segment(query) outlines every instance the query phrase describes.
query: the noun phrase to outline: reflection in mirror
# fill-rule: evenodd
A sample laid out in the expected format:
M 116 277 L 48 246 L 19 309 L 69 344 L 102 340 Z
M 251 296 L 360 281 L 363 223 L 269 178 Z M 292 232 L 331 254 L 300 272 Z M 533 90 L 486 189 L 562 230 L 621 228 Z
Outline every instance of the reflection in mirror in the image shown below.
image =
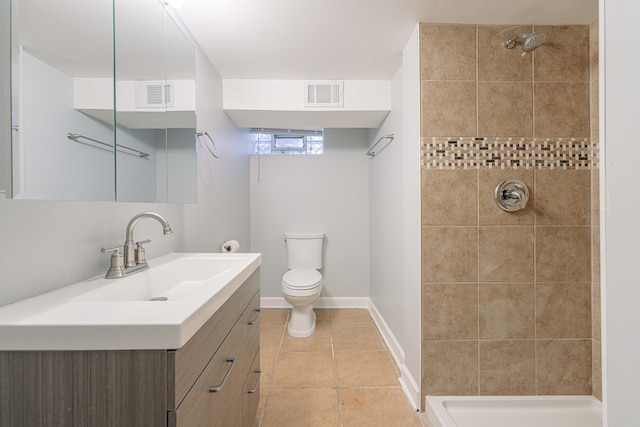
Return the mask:
M 188 203 L 196 199 L 195 118 L 195 48 L 165 8 L 156 0 L 139 0 L 135 2 L 117 2 L 116 7 L 116 143 L 149 154 L 143 158 L 128 150 L 119 149 L 116 154 L 117 201 Z M 145 15 L 144 21 L 138 18 Z
M 66 0 L 60 3 L 47 0 L 2 0 L 8 11 L 11 2 L 11 41 L 8 36 L 9 25 L 2 25 L 3 45 L 11 46 L 11 58 L 2 58 L 2 77 L 11 74 L 11 92 L 3 87 L 3 93 L 11 93 L 11 103 L 0 109 L 3 121 L 0 126 L 11 139 L 0 141 L 3 157 L 11 156 L 11 172 L 0 176 L 0 190 L 10 185 L 14 198 L 69 200 L 105 200 L 184 203 L 195 202 L 196 191 L 195 128 L 195 47 L 172 17 L 173 12 L 158 0 L 117 1 L 114 6 L 113 0 Z M 114 92 L 114 72 L 117 79 Z
M 13 197 L 28 199 L 85 200 L 114 200 L 114 168 L 112 119 L 113 97 L 105 97 L 103 120 L 86 114 L 77 95 L 86 79 L 103 80 L 106 85 L 113 84 L 112 11 L 112 0 L 67 0 L 63 2 L 52 2 L 48 0 L 14 0 L 12 4 L 11 68 L 12 80 L 11 126 L 12 130 Z M 69 139 L 67 133 L 76 133 L 107 144 L 96 144 L 87 139 Z
M 10 119 L 11 115 L 10 92 L 10 69 L 11 59 L 9 54 L 10 50 L 10 35 L 11 21 L 10 4 L 8 0 L 0 0 L 0 52 L 4 52 L 0 56 L 0 198 L 12 196 L 11 182 L 11 123 Z

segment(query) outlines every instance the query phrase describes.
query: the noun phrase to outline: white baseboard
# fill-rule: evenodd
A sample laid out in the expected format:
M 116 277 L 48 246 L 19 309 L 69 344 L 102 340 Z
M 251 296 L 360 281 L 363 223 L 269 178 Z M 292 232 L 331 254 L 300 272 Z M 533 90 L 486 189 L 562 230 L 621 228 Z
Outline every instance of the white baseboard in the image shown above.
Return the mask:
M 261 308 L 291 308 L 291 305 L 285 301 L 283 297 L 261 297 L 260 302 Z
M 419 411 L 420 407 L 420 388 L 413 377 L 408 370 L 405 364 L 405 355 L 404 351 L 378 310 L 369 297 L 346 297 L 342 298 L 330 297 L 321 297 L 314 305 L 315 308 L 359 308 L 368 309 L 383 339 L 400 371 L 401 375 L 398 379 L 405 395 L 415 410 Z M 284 297 L 261 297 L 261 308 L 291 308 L 291 305 L 285 301 Z
M 320 297 L 314 304 L 314 308 L 322 308 L 326 309 L 331 308 L 361 308 L 368 309 L 369 307 L 370 299 L 365 297 L 343 297 L 339 298 L 335 297 Z M 291 305 L 282 297 L 261 297 L 261 308 L 291 308 Z
M 396 363 L 400 370 L 401 375 L 398 379 L 401 385 L 403 391 L 412 406 L 416 411 L 420 411 L 420 388 L 413 377 L 408 370 L 405 364 L 405 354 L 402 348 L 384 319 L 371 300 L 369 300 L 369 311 L 380 332 L 383 339 Z

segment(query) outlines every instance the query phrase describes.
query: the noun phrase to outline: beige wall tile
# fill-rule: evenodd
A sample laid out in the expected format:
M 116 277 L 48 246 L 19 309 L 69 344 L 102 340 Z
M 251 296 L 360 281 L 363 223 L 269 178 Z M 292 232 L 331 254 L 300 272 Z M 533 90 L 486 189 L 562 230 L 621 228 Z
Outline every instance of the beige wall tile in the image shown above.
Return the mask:
M 479 211 L 479 225 L 534 225 L 535 221 L 534 194 L 534 170 L 520 170 L 485 169 L 479 171 L 479 193 L 478 197 Z M 494 192 L 495 188 L 499 182 L 507 178 L 512 178 L 520 180 L 526 184 L 529 190 L 529 201 L 526 208 L 522 210 L 514 212 L 506 212 L 499 208 L 495 202 L 494 197 Z
M 599 283 L 591 283 L 591 307 L 592 329 L 592 336 L 593 340 L 598 341 L 602 341 L 601 334 L 601 287 Z
M 355 426 L 382 427 L 394 426 L 422 427 L 418 417 L 408 402 L 401 389 L 397 388 L 356 388 L 340 390 L 339 395 L 343 422 L 334 425 Z M 308 424 L 297 424 L 304 427 Z M 364 406 L 367 410 L 363 411 Z
M 432 170 L 422 169 L 422 225 L 477 225 L 477 198 L 478 170 Z
M 590 227 L 567 226 L 553 227 L 540 226 L 536 228 L 536 282 L 591 282 L 591 269 L 590 265 L 591 257 L 590 243 L 591 235 Z
M 534 80 L 539 81 L 585 82 L 589 80 L 589 26 L 535 26 L 534 31 L 542 31 L 545 35 L 545 43 L 535 51 L 534 66 Z
M 589 225 L 591 210 L 590 192 L 591 174 L 589 170 L 569 170 L 556 169 L 552 170 L 539 170 L 535 171 L 536 179 L 535 205 L 536 217 L 536 223 L 540 225 Z
M 479 345 L 479 361 L 480 395 L 491 395 L 495 396 L 512 395 L 535 395 L 535 345 L 533 340 L 510 340 L 508 341 L 481 341 Z
M 592 371 L 591 366 L 591 340 L 538 340 L 536 345 L 537 383 L 537 395 L 590 395 L 592 391 L 591 384 Z
M 485 136 L 529 137 L 533 135 L 533 86 L 531 82 L 503 82 L 478 82 L 478 135 Z
M 532 26 L 486 26 L 482 25 L 477 27 L 478 47 L 478 81 L 532 81 L 532 55 L 521 56 L 522 49 L 519 45 L 512 49 L 506 49 L 503 45 L 503 41 L 516 35 L 522 33 L 528 33 L 532 32 Z
M 484 282 L 530 282 L 534 280 L 534 229 L 528 225 L 503 227 L 479 227 L 479 281 Z
M 590 193 L 591 211 L 591 225 L 595 227 L 599 226 L 600 220 L 600 207 L 599 174 L 599 169 L 591 169 L 590 173 L 591 179 L 591 189 Z
M 524 347 L 534 338 L 536 325 L 534 276 L 537 281 L 540 307 L 537 319 L 542 336 L 571 336 L 572 340 L 542 340 L 536 359 L 538 367 L 537 392 L 556 394 L 590 393 L 591 359 L 591 335 L 600 337 L 596 318 L 596 273 L 599 269 L 597 170 L 593 175 L 588 171 L 478 170 L 476 205 L 467 194 L 473 185 L 465 179 L 476 171 L 435 171 L 423 176 L 422 221 L 423 337 L 430 339 L 423 342 L 423 394 L 477 394 L 478 377 L 482 394 L 530 394 L 531 375 L 525 375 L 533 356 Z M 594 137 L 598 134 L 597 23 L 591 26 L 491 26 L 421 25 L 421 136 Z M 495 205 L 493 194 L 496 183 L 509 176 L 526 182 L 531 195 L 526 210 L 506 214 Z M 513 34 L 543 30 L 547 41 L 531 55 L 520 57 L 521 47 L 505 50 L 501 42 Z M 477 35 L 477 84 L 474 80 L 475 54 L 469 47 Z M 448 200 L 447 188 L 455 187 L 463 200 Z M 480 339 L 504 339 L 510 341 L 477 341 L 472 331 L 477 324 Z M 476 303 L 471 293 L 459 290 L 479 285 Z M 591 292 L 592 281 L 594 290 L 585 303 L 585 286 Z M 477 372 L 479 343 L 481 372 Z M 469 341 L 451 341 L 467 335 Z M 454 283 L 461 289 L 446 288 Z M 473 319 L 477 309 L 478 322 Z M 597 387 L 594 374 L 594 394 Z
M 537 283 L 536 288 L 536 336 L 543 339 L 554 338 L 591 338 L 591 283 Z
M 476 110 L 476 82 L 426 81 L 422 81 L 421 88 L 421 136 L 425 137 L 434 136 L 476 136 L 477 125 Z
M 422 235 L 422 282 L 475 282 L 478 278 L 478 239 L 476 227 L 423 227 Z
M 478 284 L 463 284 L 449 283 L 447 284 L 423 284 L 423 308 L 422 312 L 424 329 L 424 339 L 445 339 L 449 340 L 464 339 L 478 339 Z
M 593 396 L 601 400 L 602 400 L 602 361 L 601 342 L 594 339 L 592 349 L 592 363 L 593 367 L 592 374 L 592 390 Z
M 591 79 L 597 79 L 599 74 L 599 21 L 596 21 L 589 26 L 589 67 L 590 71 Z
M 478 341 L 423 341 L 423 395 L 478 395 Z
M 534 87 L 534 137 L 590 137 L 589 116 L 589 83 L 543 83 L 535 82 Z
M 600 265 L 600 226 L 592 227 L 591 243 L 592 245 L 592 255 L 591 259 L 592 265 L 592 272 L 591 279 L 593 283 L 599 284 L 600 282 L 601 269 Z
M 340 424 L 337 390 L 307 390 L 298 389 L 294 390 L 270 390 L 261 427 L 303 426 L 324 427 L 334 427 Z
M 590 81 L 590 134 L 591 138 L 599 138 L 599 79 L 595 79 Z
M 535 335 L 534 283 L 479 283 L 479 339 L 533 339 Z
M 441 25 L 421 24 L 420 28 L 421 70 L 421 80 L 475 80 L 476 74 L 476 28 L 472 25 Z

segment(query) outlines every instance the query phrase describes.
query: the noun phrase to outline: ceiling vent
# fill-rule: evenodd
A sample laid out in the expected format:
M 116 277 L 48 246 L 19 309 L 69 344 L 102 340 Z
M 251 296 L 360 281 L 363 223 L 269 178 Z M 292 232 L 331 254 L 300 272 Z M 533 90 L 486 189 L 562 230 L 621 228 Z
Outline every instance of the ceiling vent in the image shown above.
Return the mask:
M 139 81 L 135 83 L 135 108 L 151 108 L 174 107 L 174 82 L 170 81 Z
M 305 107 L 343 107 L 344 101 L 344 81 L 308 81 L 304 83 L 305 87 Z

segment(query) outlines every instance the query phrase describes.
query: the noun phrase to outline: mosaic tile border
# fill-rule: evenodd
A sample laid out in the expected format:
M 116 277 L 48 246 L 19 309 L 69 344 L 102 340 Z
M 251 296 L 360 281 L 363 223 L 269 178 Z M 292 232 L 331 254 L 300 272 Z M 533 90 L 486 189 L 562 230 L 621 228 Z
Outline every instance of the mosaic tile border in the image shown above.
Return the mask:
M 427 169 L 488 169 L 497 168 L 504 169 L 508 168 L 517 169 L 591 169 L 593 164 L 597 168 L 597 141 L 592 142 L 590 138 L 525 138 L 491 137 L 422 137 L 421 142 L 421 165 Z

